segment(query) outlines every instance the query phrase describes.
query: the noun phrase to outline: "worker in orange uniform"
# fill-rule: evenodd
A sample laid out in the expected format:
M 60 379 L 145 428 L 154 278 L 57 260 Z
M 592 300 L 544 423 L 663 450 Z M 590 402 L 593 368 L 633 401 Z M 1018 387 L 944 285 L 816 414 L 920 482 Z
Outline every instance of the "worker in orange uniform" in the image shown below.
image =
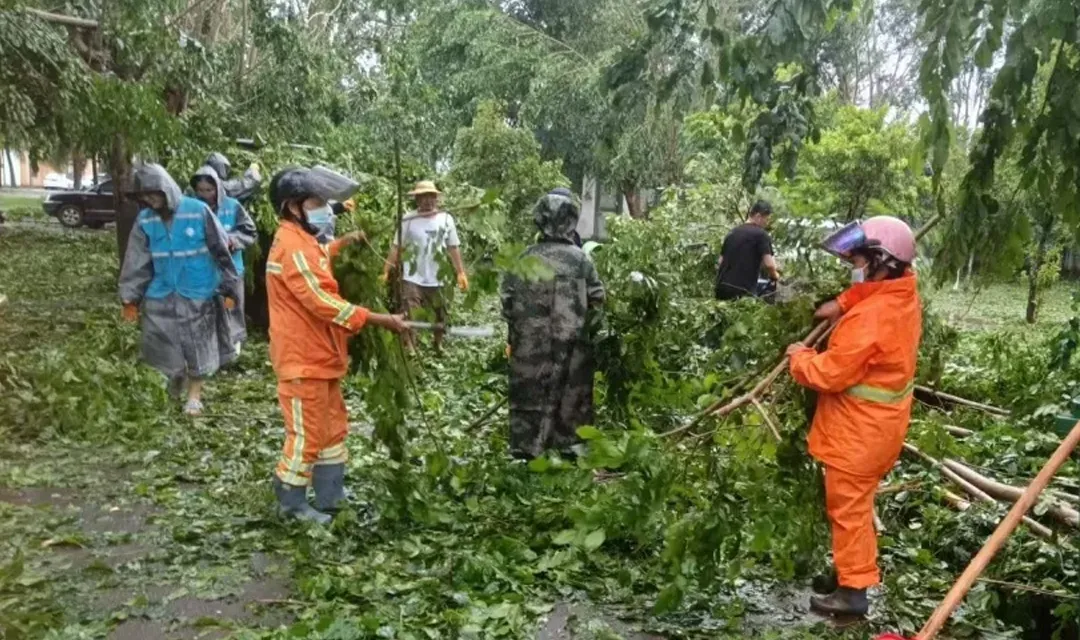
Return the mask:
M 899 457 L 910 421 L 917 352 L 921 336 L 922 312 L 914 274 L 910 267 L 916 255 L 916 240 L 911 228 L 903 221 L 888 215 L 849 224 L 826 239 L 824 248 L 852 265 L 852 286 L 818 310 L 815 317 L 836 321 L 826 352 L 820 353 L 800 343 L 788 347 L 791 374 L 798 383 L 819 393 L 817 407 L 809 438 L 809 452 L 825 466 L 826 510 L 831 527 L 836 579 L 829 594 L 811 597 L 811 608 L 821 613 L 863 616 L 868 611 L 867 588 L 880 582 L 873 514 L 875 492 L 881 480 Z
M 318 229 L 311 223 L 328 209 L 327 199 L 346 199 L 357 189 L 356 183 L 324 167 L 307 168 L 289 167 L 275 175 L 270 186 L 270 199 L 281 220 L 268 256 L 266 275 L 270 322 L 270 357 L 278 382 L 278 395 L 285 422 L 286 438 L 281 459 L 277 464 L 273 484 L 282 515 L 327 524 L 344 499 L 344 480 L 347 451 L 345 445 L 348 423 L 341 382 L 348 368 L 347 338 L 369 324 L 400 333 L 408 331 L 402 316 L 374 313 L 341 298 L 329 261 L 344 246 L 364 238 L 358 231 L 326 245 L 317 240 Z M 307 502 L 307 486 L 314 485 L 315 509 Z

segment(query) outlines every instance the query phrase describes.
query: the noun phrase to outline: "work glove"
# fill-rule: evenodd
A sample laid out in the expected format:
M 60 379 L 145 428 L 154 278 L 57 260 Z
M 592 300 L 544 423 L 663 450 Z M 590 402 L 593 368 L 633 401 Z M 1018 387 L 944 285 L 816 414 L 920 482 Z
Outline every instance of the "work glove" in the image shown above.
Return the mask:
M 469 282 L 466 274 L 464 272 L 457 274 L 457 282 L 458 286 L 461 291 L 468 291 L 469 287 Z
M 366 240 L 366 236 L 363 231 L 357 230 L 358 231 L 353 231 L 346 234 L 341 238 L 345 245 L 357 244 Z
M 505 355 L 508 360 L 511 356 L 512 351 L 511 347 L 509 343 L 507 343 L 505 349 Z
M 356 204 L 354 198 L 350 198 L 345 201 L 342 204 L 345 210 L 351 213 L 356 210 Z
M 122 308 L 122 318 L 125 322 L 129 322 L 133 323 L 138 321 L 139 315 L 139 310 L 137 304 L 125 303 Z
M 227 296 L 223 298 L 223 302 L 224 308 L 228 311 L 233 311 L 236 307 L 236 299 Z

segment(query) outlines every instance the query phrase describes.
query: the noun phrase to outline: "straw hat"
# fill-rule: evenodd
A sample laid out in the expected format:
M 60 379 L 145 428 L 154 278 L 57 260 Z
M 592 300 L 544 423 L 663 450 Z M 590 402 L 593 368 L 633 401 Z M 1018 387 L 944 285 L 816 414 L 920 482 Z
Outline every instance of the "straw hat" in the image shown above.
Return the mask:
M 413 190 L 408 193 L 408 195 L 413 196 L 425 194 L 433 194 L 438 195 L 442 192 L 438 190 L 433 181 L 418 181 Z

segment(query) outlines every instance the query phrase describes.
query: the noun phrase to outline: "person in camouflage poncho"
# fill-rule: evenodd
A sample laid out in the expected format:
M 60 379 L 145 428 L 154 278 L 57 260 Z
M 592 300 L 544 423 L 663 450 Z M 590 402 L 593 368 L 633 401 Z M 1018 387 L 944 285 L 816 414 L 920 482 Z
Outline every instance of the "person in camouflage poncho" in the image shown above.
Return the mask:
M 593 385 L 594 367 L 586 318 L 590 311 L 603 303 L 605 292 L 594 265 L 573 240 L 579 215 L 578 209 L 564 189 L 543 196 L 534 207 L 534 220 L 541 233 L 540 241 L 527 249 L 524 255 L 540 258 L 555 274 L 551 279 L 530 282 L 510 274 L 503 282 L 502 297 L 503 315 L 509 326 L 510 375 L 509 382 L 510 442 L 512 455 L 522 458 L 535 457 L 552 448 L 567 452 L 577 441 L 576 428 L 593 423 Z

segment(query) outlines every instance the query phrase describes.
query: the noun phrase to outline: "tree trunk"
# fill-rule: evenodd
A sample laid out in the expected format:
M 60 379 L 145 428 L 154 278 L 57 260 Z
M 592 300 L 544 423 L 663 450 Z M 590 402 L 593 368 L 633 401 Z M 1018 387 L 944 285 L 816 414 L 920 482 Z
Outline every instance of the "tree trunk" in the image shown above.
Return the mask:
M 644 208 L 641 196 L 636 184 L 627 181 L 623 183 L 621 190 L 625 199 L 628 212 L 631 218 L 638 219 L 647 219 L 648 213 Z
M 79 151 L 72 151 L 73 187 L 76 190 L 80 190 L 83 186 L 83 174 L 85 170 L 86 162 L 85 154 Z
M 1027 323 L 1033 324 L 1037 321 L 1039 301 L 1038 296 L 1038 282 L 1039 274 L 1043 265 L 1049 244 L 1050 232 L 1049 225 L 1042 230 L 1034 255 L 1031 258 L 1028 273 L 1029 283 L 1026 316 Z
M 9 172 L 10 180 L 10 186 L 14 187 L 18 186 L 17 178 L 15 173 L 14 162 L 12 155 L 11 149 L 5 149 L 5 151 L 7 162 L 7 167 Z
M 117 134 L 114 138 L 108 161 L 108 165 L 113 183 L 114 205 L 116 212 L 116 228 L 119 262 L 122 269 L 127 246 L 127 242 L 138 211 L 137 203 L 128 196 L 134 188 L 132 170 L 131 154 L 124 136 Z

